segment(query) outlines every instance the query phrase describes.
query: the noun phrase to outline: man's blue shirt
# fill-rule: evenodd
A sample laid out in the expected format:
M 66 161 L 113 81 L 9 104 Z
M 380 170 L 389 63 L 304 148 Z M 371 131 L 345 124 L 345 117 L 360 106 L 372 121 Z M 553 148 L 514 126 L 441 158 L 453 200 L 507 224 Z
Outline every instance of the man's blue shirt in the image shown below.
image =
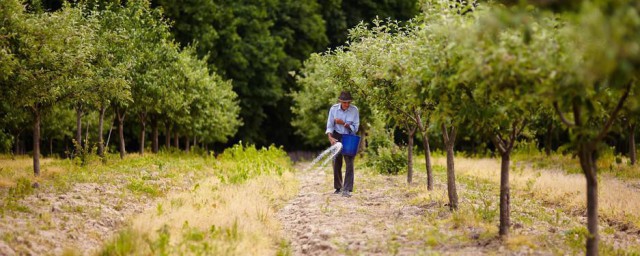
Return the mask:
M 341 134 L 350 134 L 349 130 L 342 125 L 335 123 L 335 119 L 338 118 L 342 119 L 346 123 L 350 125 L 351 130 L 351 134 L 355 134 L 358 130 L 360 121 L 359 120 L 359 116 L 358 107 L 351 105 L 345 110 L 341 110 L 341 104 L 339 103 L 334 105 L 330 108 L 326 128 L 326 133 L 333 133 L 334 130 Z

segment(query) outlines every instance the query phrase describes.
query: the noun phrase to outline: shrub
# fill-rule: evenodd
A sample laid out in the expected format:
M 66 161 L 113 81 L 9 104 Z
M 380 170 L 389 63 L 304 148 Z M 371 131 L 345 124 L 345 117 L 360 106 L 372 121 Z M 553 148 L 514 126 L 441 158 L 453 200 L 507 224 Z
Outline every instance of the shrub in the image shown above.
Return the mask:
M 222 162 L 223 166 L 218 176 L 224 183 L 229 183 L 233 184 L 242 183 L 247 180 L 262 174 L 276 174 L 280 175 L 284 172 L 291 169 L 292 163 L 285 151 L 280 147 L 271 146 L 267 148 L 257 149 L 252 145 L 246 147 L 236 143 L 233 147 L 227 149 L 219 156 L 219 160 Z
M 369 160 L 367 164 L 375 169 L 378 173 L 396 175 L 406 169 L 407 165 L 407 153 L 396 145 L 386 147 L 378 147 L 375 154 L 369 154 Z

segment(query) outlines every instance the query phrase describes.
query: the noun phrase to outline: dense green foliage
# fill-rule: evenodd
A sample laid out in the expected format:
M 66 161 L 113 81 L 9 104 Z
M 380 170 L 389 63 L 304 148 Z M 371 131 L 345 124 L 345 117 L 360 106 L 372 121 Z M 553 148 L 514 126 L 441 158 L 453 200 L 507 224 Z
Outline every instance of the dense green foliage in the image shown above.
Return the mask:
M 153 132 L 153 151 L 157 153 L 158 123 L 166 123 L 165 138 L 186 137 L 186 141 L 204 145 L 216 142 L 224 142 L 233 135 L 241 124 L 237 116 L 240 110 L 230 82 L 223 79 L 209 69 L 205 59 L 199 59 L 191 48 L 180 49 L 173 40 L 167 23 L 158 9 L 152 9 L 146 1 L 129 1 L 123 6 L 118 3 L 101 6 L 67 5 L 55 12 L 27 12 L 18 1 L 2 1 L 2 30 L 0 36 L 0 46 L 2 74 L 0 81 L 2 92 L 0 145 L 6 150 L 12 138 L 16 153 L 23 153 L 25 146 L 20 143 L 20 137 L 28 131 L 33 131 L 34 173 L 39 174 L 40 139 L 48 139 L 51 152 L 53 141 L 63 142 L 69 139 L 69 109 L 74 109 L 77 117 L 76 140 L 84 152 L 98 143 L 103 154 L 103 119 L 111 120 L 109 113 L 114 113 L 123 126 L 126 116 L 141 126 L 137 137 L 141 154 L 147 146 L 145 124 L 150 121 Z M 97 136 L 88 136 L 89 124 L 87 119 L 86 132 L 82 130 L 82 117 L 91 112 L 99 112 L 99 120 Z M 124 138 L 120 132 L 121 153 L 124 153 Z M 24 129 L 29 125 L 34 129 Z
M 156 134 L 166 139 L 178 136 L 188 141 L 194 138 L 202 138 L 204 143 L 225 141 L 231 135 L 234 141 L 240 140 L 261 145 L 277 144 L 289 149 L 306 148 L 305 138 L 296 134 L 292 121 L 291 107 L 294 102 L 289 94 L 300 90 L 293 75 L 302 67 L 302 63 L 312 53 L 346 44 L 347 30 L 362 22 L 370 22 L 373 18 L 407 20 L 418 12 L 416 0 L 372 1 L 313 0 L 295 1 L 244 1 L 202 0 L 181 1 L 163 0 L 151 1 L 151 8 L 143 1 L 89 0 L 83 12 L 90 13 L 85 26 L 91 31 L 82 38 L 93 38 L 88 46 L 92 52 L 86 56 L 93 67 L 88 74 L 73 77 L 87 81 L 77 83 L 76 97 L 62 101 L 76 112 L 75 140 L 82 140 L 88 136 L 79 132 L 87 125 L 98 129 L 100 134 L 108 131 L 112 119 L 121 119 L 124 124 L 125 147 L 143 151 L 146 143 L 152 143 L 151 149 L 157 152 L 158 144 Z M 230 80 L 241 110 L 238 117 L 225 116 L 216 120 L 226 120 L 229 124 L 219 136 L 225 139 L 213 139 L 181 127 L 189 121 L 176 117 L 186 113 L 186 107 L 163 100 L 169 97 L 179 102 L 190 97 L 174 93 L 183 79 L 173 75 L 178 51 L 190 46 L 198 59 L 205 59 L 209 70 L 218 74 L 223 80 Z M 13 0 L 7 2 L 6 14 L 30 16 L 36 13 L 43 15 L 59 12 L 65 8 L 62 0 Z M 0 140 L 4 152 L 13 145 L 15 153 L 23 153 L 31 148 L 23 132 L 31 132 L 30 128 L 17 130 L 11 127 L 24 127 L 17 119 L 1 125 Z M 3 75 L 11 74 L 12 59 L 4 46 L 0 55 L 5 56 L 0 67 Z M 100 113 L 96 123 L 87 124 L 82 120 L 93 111 Z M 0 112 L 3 116 L 20 117 L 10 106 Z M 53 143 L 56 151 L 61 152 L 63 136 L 58 136 Z M 152 133 L 152 139 L 144 140 L 144 133 Z M 128 6 L 129 10 L 119 10 L 114 6 Z M 130 37 L 137 26 L 136 37 Z M 139 12 L 132 12 L 137 4 Z M 97 142 L 101 136 L 92 136 Z M 118 109 L 118 114 L 113 113 L 113 108 Z
M 312 53 L 325 50 L 329 46 L 335 47 L 346 42 L 347 29 L 363 21 L 369 21 L 377 16 L 383 18 L 408 19 L 416 13 L 417 8 L 415 0 L 386 1 L 380 4 L 374 1 L 342 1 L 338 0 L 324 1 L 309 0 L 299 1 L 261 1 L 245 0 L 241 1 L 199 0 L 184 2 L 169 0 L 158 0 L 153 3 L 163 8 L 167 17 L 176 23 L 172 30 L 178 41 L 184 45 L 193 44 L 200 56 L 209 56 L 209 63 L 224 77 L 233 81 L 233 89 L 239 94 L 243 125 L 236 136 L 237 140 L 266 145 L 273 143 L 290 148 L 301 148 L 304 140 L 292 135 L 295 131 L 291 125 L 291 114 L 292 98 L 286 94 L 299 90 L 295 80 L 290 74 L 299 70 L 303 61 Z
M 640 56 L 640 39 L 637 35 L 640 27 L 640 6 L 632 1 L 601 1 L 587 2 L 568 12 L 549 12 L 530 6 L 507 7 L 489 4 L 478 7 L 451 4 L 446 1 L 424 1 L 422 11 L 409 26 L 399 26 L 394 22 L 375 22 L 372 28 L 361 26 L 351 31 L 351 43 L 344 48 L 310 58 L 299 80 L 303 88 L 296 96 L 297 127 L 311 139 L 320 139 L 319 130 L 309 129 L 305 123 L 319 118 L 304 106 L 309 100 L 323 97 L 316 92 L 331 83 L 356 92 L 374 109 L 381 111 L 390 121 L 388 125 L 401 128 L 411 138 L 421 118 L 412 113 L 426 113 L 431 134 L 442 135 L 447 151 L 447 165 L 450 200 L 454 209 L 456 204 L 453 148 L 460 131 L 472 132 L 469 136 L 491 141 L 496 153 L 502 156 L 500 235 L 507 235 L 509 224 L 509 173 L 510 155 L 521 135 L 534 135 L 541 125 L 529 126 L 531 122 L 554 124 L 550 111 L 554 110 L 569 132 L 568 146 L 578 157 L 588 185 L 588 213 L 590 238 L 586 239 L 588 254 L 597 253 L 597 182 L 596 155 L 613 126 L 630 127 L 629 122 L 619 122 L 620 113 L 638 110 L 637 70 Z M 408 159 L 411 166 L 411 142 L 410 138 Z

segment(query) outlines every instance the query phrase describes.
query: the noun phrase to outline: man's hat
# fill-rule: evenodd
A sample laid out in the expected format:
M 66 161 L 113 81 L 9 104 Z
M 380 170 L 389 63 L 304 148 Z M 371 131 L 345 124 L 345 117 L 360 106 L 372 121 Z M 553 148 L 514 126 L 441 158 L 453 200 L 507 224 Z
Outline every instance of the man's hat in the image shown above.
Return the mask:
M 338 99 L 341 101 L 346 102 L 351 102 L 353 100 L 350 93 L 346 91 L 342 91 Z

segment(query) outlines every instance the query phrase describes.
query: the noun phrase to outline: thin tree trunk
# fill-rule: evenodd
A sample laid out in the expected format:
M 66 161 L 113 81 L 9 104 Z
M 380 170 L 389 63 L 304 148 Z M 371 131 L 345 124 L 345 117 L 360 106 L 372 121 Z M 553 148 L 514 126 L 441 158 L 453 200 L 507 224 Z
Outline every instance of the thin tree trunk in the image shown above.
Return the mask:
M 421 117 L 420 115 L 416 115 L 418 123 L 418 126 L 420 130 L 423 137 L 423 147 L 425 151 L 425 162 L 427 174 L 427 189 L 429 190 L 433 190 L 433 175 L 431 159 L 430 153 L 430 149 L 428 135 L 425 125 L 422 122 Z
M 70 152 L 68 142 L 66 134 L 63 140 L 64 142 L 65 151 L 63 152 Z M 68 158 L 69 158 L 69 157 L 68 153 L 67 155 L 64 156 Z
M 554 122 L 550 122 L 547 126 L 547 130 L 545 136 L 545 153 L 548 157 L 549 156 L 551 155 L 552 141 L 553 123 Z
M 179 133 L 176 131 L 174 134 L 174 147 L 179 150 L 180 149 L 179 146 Z
M 171 146 L 170 142 L 171 138 L 171 126 L 169 122 L 167 121 L 165 124 L 165 141 L 166 149 L 168 150 Z
M 102 106 L 100 110 L 99 124 L 98 131 L 98 154 L 100 157 L 104 157 L 104 147 L 103 130 L 104 118 L 106 110 L 106 106 Z
M 443 136 L 445 145 L 447 152 L 447 186 L 449 202 L 449 206 L 451 210 L 457 210 L 458 206 L 458 198 L 456 186 L 455 182 L 454 159 L 454 147 L 455 143 L 456 131 L 455 127 L 452 127 L 450 135 L 448 132 L 446 126 L 442 123 Z
M 76 109 L 76 126 L 77 130 L 76 131 L 76 135 L 75 139 L 78 146 L 82 146 L 82 125 L 81 123 L 83 112 L 81 108 L 81 106 L 77 106 Z
M 14 147 L 14 155 L 19 155 L 20 153 L 20 137 L 21 133 L 20 132 L 16 133 L 16 134 L 14 138 L 15 142 Z
M 49 138 L 48 140 L 49 144 L 49 150 L 50 148 L 49 157 L 50 157 L 54 154 L 52 153 L 53 149 L 53 138 Z
M 197 136 L 194 135 L 193 142 L 193 146 L 195 147 L 199 146 L 197 144 Z
M 427 132 L 423 133 L 423 147 L 425 151 L 425 162 L 427 174 L 427 188 L 429 191 L 433 190 L 433 173 L 431 160 L 430 151 L 430 147 Z
M 25 140 L 21 140 L 20 145 L 20 153 L 21 155 L 25 155 L 27 154 L 26 149 L 26 142 Z
M 189 136 L 186 136 L 185 141 L 185 151 L 188 152 L 190 151 L 190 140 Z
M 124 134 L 124 122 L 125 114 L 123 110 L 122 114 L 116 107 L 116 114 L 118 121 L 119 141 L 119 147 L 120 155 L 121 159 L 123 159 L 126 153 L 125 147 Z
M 635 135 L 636 125 L 635 123 L 630 125 L 629 136 L 629 153 L 630 161 L 631 165 L 635 165 L 635 164 L 637 160 L 637 155 L 635 141 Z
M 33 130 L 34 128 L 33 135 L 33 162 L 34 174 L 36 177 L 40 175 L 40 126 L 41 118 L 40 113 L 38 109 L 34 109 L 34 123 Z
M 84 144 L 87 148 L 91 148 L 89 146 L 89 134 L 90 122 L 89 118 L 86 118 L 86 125 L 84 139 Z
M 117 117 L 115 117 L 110 127 L 107 139 L 105 146 L 105 147 L 107 150 L 109 145 L 110 139 L 114 125 L 117 120 Z
M 413 151 L 414 137 L 416 129 L 415 127 L 414 127 L 409 130 L 408 135 L 408 161 L 407 172 L 408 170 L 407 177 L 407 183 L 410 184 L 412 183 L 413 169 Z
M 146 129 L 147 113 L 145 112 L 141 113 L 140 112 L 139 116 L 141 124 L 141 129 L 140 136 L 139 141 L 140 139 L 140 146 L 139 153 L 142 155 L 144 155 L 145 145 Z
M 501 154 L 501 173 L 500 196 L 500 216 L 499 235 L 502 237 L 507 237 L 509 232 L 510 222 L 510 195 L 509 174 L 510 156 L 511 150 L 506 150 L 508 151 Z
M 158 153 L 159 149 L 159 145 L 158 136 L 159 138 L 158 123 L 157 118 L 158 117 L 154 116 L 151 121 L 152 129 L 152 152 L 154 153 Z
M 587 182 L 587 227 L 590 235 L 587 237 L 586 250 L 586 255 L 598 255 L 598 245 L 599 241 L 598 226 L 598 200 L 597 191 L 598 193 L 597 173 L 595 161 L 593 157 L 594 152 L 585 146 L 581 146 L 584 148 L 579 149 L 580 153 L 579 155 L 581 167 L 585 175 Z

